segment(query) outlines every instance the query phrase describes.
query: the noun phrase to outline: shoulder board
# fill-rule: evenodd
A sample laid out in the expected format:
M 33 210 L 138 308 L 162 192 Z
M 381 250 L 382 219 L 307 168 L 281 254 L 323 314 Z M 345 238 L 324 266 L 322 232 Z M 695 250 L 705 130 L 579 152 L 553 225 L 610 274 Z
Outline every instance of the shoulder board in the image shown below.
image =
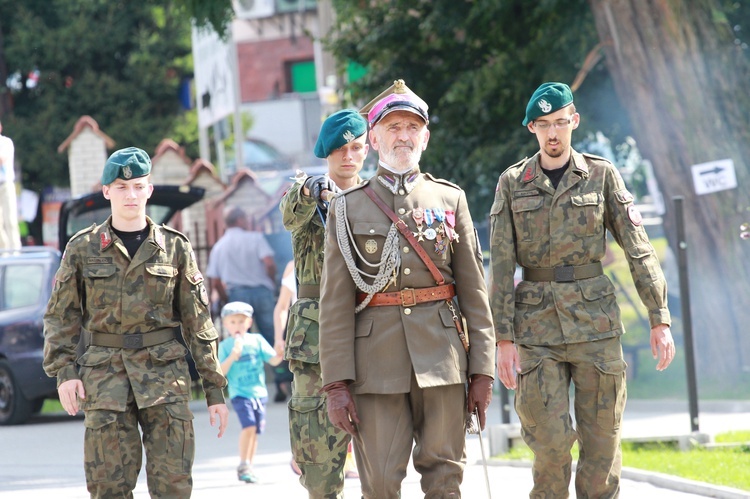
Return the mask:
M 608 159 L 604 157 L 597 155 L 589 153 L 583 152 L 585 153 L 581 153 L 583 156 L 588 158 L 608 162 L 606 163 L 610 163 L 612 162 Z
M 423 172 L 424 176 L 433 181 L 437 183 L 438 183 L 452 187 L 456 189 L 461 190 L 461 187 L 456 184 L 441 178 L 434 177 L 431 173 Z
M 187 241 L 189 241 L 188 237 L 179 231 L 173 228 L 166 225 L 167 224 L 162 224 L 161 227 L 162 228 L 169 232 L 173 233 L 179 236 L 183 239 Z
M 369 179 L 368 179 L 344 191 L 340 192 L 335 195 L 335 197 L 343 196 L 362 188 L 369 184 Z
M 528 157 L 524 157 L 523 159 L 512 165 L 508 167 L 508 169 L 522 166 L 523 165 L 527 162 L 529 158 Z
M 512 172 L 522 172 L 526 166 L 530 158 L 524 157 L 523 159 L 512 165 L 506 168 L 499 176 L 499 178 L 512 174 Z
M 98 228 L 97 224 L 95 223 L 88 227 L 83 229 L 74 234 L 69 240 L 68 243 L 69 244 L 75 239 L 85 234 L 92 232 Z

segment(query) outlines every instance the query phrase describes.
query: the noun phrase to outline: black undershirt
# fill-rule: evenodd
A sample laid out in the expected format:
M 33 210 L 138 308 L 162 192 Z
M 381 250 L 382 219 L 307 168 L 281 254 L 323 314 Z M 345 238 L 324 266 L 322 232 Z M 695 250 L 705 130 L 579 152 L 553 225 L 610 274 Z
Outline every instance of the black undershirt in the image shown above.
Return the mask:
M 562 167 L 557 169 L 549 170 L 542 167 L 542 170 L 547 176 L 553 185 L 556 190 L 564 174 L 568 168 L 570 161 L 569 161 Z
M 121 239 L 127 250 L 129 255 L 132 259 L 142 243 L 148 235 L 150 229 L 148 225 L 145 228 L 139 231 L 131 232 L 126 232 L 118 230 L 113 227 L 113 232 Z

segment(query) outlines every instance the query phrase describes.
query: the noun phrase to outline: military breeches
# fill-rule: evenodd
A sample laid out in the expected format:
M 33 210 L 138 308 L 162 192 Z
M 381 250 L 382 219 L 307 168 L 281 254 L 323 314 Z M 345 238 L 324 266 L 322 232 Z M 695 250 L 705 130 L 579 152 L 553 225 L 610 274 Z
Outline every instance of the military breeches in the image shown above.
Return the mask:
M 344 467 L 350 436 L 330 423 L 328 418 L 325 394 L 321 393 L 322 379 L 320 365 L 291 359 L 288 366 L 293 373 L 292 395 L 289 405 L 289 425 L 291 444 L 294 459 L 302 472 L 300 482 L 307 490 L 311 499 L 343 499 Z
M 535 455 L 533 470 L 534 485 L 530 498 L 568 498 L 572 459 L 570 452 L 574 441 L 578 440 L 579 450 L 575 484 L 577 498 L 618 498 L 622 462 L 620 444 L 621 424 L 626 398 L 626 365 L 623 359 L 620 338 L 616 337 L 592 342 L 550 346 L 518 345 L 521 369 L 514 405 L 521 421 L 523 438 Z M 569 388 L 571 380 L 574 385 L 574 409 L 576 426 L 574 430 L 569 407 Z
M 195 440 L 192 422 L 193 416 L 186 402 L 161 405 L 140 409 L 131 400 L 125 413 L 102 410 L 90 410 L 85 412 L 85 433 L 84 452 L 87 487 L 92 498 L 133 498 L 132 492 L 135 487 L 142 462 L 141 446 L 145 447 L 147 480 L 150 496 L 154 498 L 190 498 L 192 487 L 191 471 L 194 458 Z M 142 430 L 142 441 L 139 429 L 139 424 Z
M 460 498 L 460 489 L 465 463 L 466 390 L 464 384 L 420 388 L 412 374 L 411 392 L 396 394 L 356 394 L 354 398 L 359 419 L 358 434 L 354 437 L 355 455 L 362 486 L 362 496 L 366 499 L 391 499 L 400 497 L 401 483 L 405 477 L 410 454 L 413 446 L 413 464 L 421 476 L 420 484 L 426 498 Z

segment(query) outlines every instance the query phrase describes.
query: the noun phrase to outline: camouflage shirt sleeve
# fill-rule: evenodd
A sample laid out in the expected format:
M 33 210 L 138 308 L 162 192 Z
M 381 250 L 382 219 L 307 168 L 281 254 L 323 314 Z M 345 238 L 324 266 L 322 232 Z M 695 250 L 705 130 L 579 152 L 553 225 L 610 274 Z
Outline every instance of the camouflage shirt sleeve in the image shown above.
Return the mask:
M 661 324 L 671 324 L 671 319 L 667 304 L 667 292 L 666 281 L 654 249 L 649 240 L 639 214 L 633 202 L 633 196 L 627 189 L 619 172 L 615 167 L 608 168 L 605 194 L 606 200 L 605 225 L 621 248 L 623 248 L 635 286 L 644 305 L 647 308 L 651 327 Z
M 73 240 L 68 246 L 55 276 L 53 290 L 44 315 L 44 350 L 43 367 L 48 376 L 57 378 L 57 386 L 66 381 L 79 378 L 76 362 L 76 349 L 80 336 L 82 324 L 82 311 L 81 307 L 83 291 L 82 277 L 79 262 L 80 258 L 75 249 L 76 244 L 81 244 L 81 240 Z
M 304 178 L 299 178 L 290 188 L 280 201 L 280 209 L 282 213 L 282 219 L 284 227 L 290 232 L 303 228 L 317 216 L 316 207 L 316 202 L 312 197 L 303 195 L 302 191 L 306 177 Z
M 197 370 L 201 377 L 208 406 L 224 403 L 223 389 L 227 382 L 221 370 L 217 355 L 218 334 L 211 319 L 208 307 L 209 303 L 203 276 L 199 270 L 189 241 L 181 237 L 177 237 L 174 243 L 181 246 L 176 249 L 179 259 L 177 288 L 175 294 L 175 306 L 182 325 L 182 332 L 187 345 L 191 352 Z
M 516 263 L 516 248 L 514 238 L 513 220 L 509 204 L 507 200 L 511 198 L 509 185 L 511 180 L 510 175 L 506 173 L 500 176 L 490 214 L 490 301 L 494 322 L 496 341 L 507 340 L 514 341 L 513 323 L 515 310 L 514 283 L 514 275 Z

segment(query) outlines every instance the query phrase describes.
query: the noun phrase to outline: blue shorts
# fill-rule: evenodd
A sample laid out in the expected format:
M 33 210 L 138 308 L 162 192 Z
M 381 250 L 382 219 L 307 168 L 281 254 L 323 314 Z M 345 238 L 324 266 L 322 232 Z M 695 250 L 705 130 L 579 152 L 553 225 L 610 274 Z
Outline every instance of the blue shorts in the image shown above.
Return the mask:
M 265 427 L 265 406 L 267 402 L 267 397 L 251 399 L 240 397 L 236 397 L 231 399 L 232 404 L 234 409 L 237 414 L 243 429 L 252 426 L 256 426 L 256 434 L 262 434 Z

